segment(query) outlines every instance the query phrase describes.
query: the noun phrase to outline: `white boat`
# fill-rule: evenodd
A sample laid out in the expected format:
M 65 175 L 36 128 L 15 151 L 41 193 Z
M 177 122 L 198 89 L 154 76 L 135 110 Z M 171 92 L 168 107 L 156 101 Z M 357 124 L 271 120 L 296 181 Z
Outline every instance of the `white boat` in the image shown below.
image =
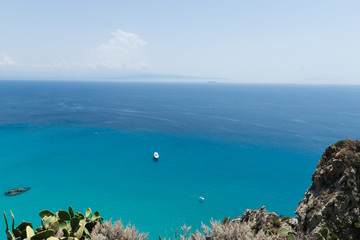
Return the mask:
M 156 152 L 154 152 L 154 159 L 158 159 L 159 158 L 159 154 Z

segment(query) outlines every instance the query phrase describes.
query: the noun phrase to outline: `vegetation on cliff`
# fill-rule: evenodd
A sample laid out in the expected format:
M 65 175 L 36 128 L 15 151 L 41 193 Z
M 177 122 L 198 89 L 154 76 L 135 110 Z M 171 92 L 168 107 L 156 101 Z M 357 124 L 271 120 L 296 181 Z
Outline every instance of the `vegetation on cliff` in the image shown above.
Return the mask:
M 319 231 L 323 228 L 328 228 L 335 235 L 342 239 L 360 239 L 360 225 L 359 227 L 360 213 L 360 141 L 354 140 L 342 140 L 328 147 L 323 154 L 312 177 L 313 182 L 311 186 L 304 195 L 304 199 L 300 202 L 296 210 L 297 217 L 299 222 L 300 231 L 311 234 Z

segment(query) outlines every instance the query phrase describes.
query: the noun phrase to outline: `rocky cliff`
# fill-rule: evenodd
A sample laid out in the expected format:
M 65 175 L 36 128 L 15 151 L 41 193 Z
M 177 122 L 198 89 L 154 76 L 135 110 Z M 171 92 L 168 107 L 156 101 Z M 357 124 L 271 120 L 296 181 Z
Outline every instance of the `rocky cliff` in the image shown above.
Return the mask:
M 360 141 L 354 140 L 342 140 L 335 144 L 328 147 L 323 154 L 312 177 L 313 182 L 311 186 L 304 195 L 304 199 L 300 202 L 296 210 L 300 231 L 310 234 L 318 233 L 322 228 L 327 228 L 341 239 L 360 239 L 360 168 Z
M 287 218 L 280 219 L 278 215 L 274 213 L 270 213 L 263 208 L 252 210 L 246 210 L 242 216 L 232 220 L 233 223 L 246 224 L 256 233 L 261 231 L 276 234 L 280 228 L 285 228 L 299 236 L 304 234 L 310 237 L 315 237 L 325 228 L 329 229 L 331 239 L 354 240 L 360 240 L 360 141 L 354 140 L 342 140 L 335 144 L 328 147 L 323 154 L 312 177 L 313 182 L 309 189 L 305 193 L 304 198 L 298 205 L 296 210 L 297 218 Z

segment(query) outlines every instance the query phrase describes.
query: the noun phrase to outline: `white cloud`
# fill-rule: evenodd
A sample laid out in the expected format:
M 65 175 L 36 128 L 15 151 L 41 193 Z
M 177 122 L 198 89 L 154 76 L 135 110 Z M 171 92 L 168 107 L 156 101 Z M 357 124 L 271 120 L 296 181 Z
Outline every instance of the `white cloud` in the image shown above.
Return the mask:
M 88 66 L 95 68 L 98 67 L 114 68 L 119 69 L 130 69 L 147 67 L 149 65 L 140 59 L 141 52 L 141 48 L 148 44 L 134 33 L 130 33 L 120 30 L 116 30 L 112 35 L 108 42 L 100 45 L 96 48 L 91 51 Z
M 7 54 L 3 54 L 3 55 L 0 59 L 0 66 L 18 66 L 19 64 L 10 58 Z
M 79 60 L 69 60 L 65 59 L 58 61 L 54 61 L 46 63 L 22 63 L 20 64 L 11 59 L 7 54 L 0 55 L 0 67 L 19 66 L 24 69 L 39 70 L 44 70 L 48 71 L 55 70 L 74 70 L 99 69 L 103 68 L 108 69 L 121 70 L 137 70 L 149 67 L 150 65 L 143 61 L 141 58 L 142 49 L 147 43 L 134 33 L 125 32 L 121 30 L 117 30 L 111 33 L 112 35 L 108 42 L 101 44 L 97 47 L 91 50 L 88 50 L 88 56 L 79 56 Z

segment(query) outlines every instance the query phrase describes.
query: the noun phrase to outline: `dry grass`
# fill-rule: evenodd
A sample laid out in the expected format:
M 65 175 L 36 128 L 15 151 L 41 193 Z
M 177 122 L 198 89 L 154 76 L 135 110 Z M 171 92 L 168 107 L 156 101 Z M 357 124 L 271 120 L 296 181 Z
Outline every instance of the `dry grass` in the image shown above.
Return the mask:
M 98 224 L 96 225 L 91 233 L 91 239 L 94 240 L 144 240 L 148 239 L 148 233 L 139 233 L 137 229 L 129 224 L 125 227 L 124 226 L 121 221 L 121 220 L 118 221 L 113 224 L 111 220 L 109 221 L 105 221 L 102 225 Z
M 256 235 L 246 223 L 230 222 L 222 225 L 220 221 L 211 221 L 210 223 L 210 227 L 202 223 L 201 232 L 197 230 L 193 233 L 191 233 L 191 225 L 189 228 L 185 225 L 181 227 L 183 234 L 180 234 L 180 237 L 175 237 L 175 239 L 184 240 L 285 240 L 288 238 L 281 238 L 275 235 L 269 235 L 260 230 Z M 148 233 L 139 233 L 135 226 L 127 225 L 125 228 L 120 220 L 113 224 L 111 220 L 103 223 L 103 225 L 97 224 L 91 234 L 91 240 L 144 240 L 148 239 Z M 299 235 L 292 239 L 296 240 L 303 240 L 303 236 Z M 309 237 L 308 236 L 307 240 L 314 239 Z M 162 240 L 166 240 L 166 238 L 162 238 Z
M 247 224 L 243 223 L 238 223 L 234 222 L 223 224 L 219 221 L 213 221 L 213 219 L 210 223 L 210 227 L 202 223 L 202 231 L 195 230 L 195 233 L 190 233 L 191 227 L 188 227 L 185 225 L 181 228 L 183 232 L 180 236 L 179 240 L 285 240 L 288 238 L 281 238 L 276 235 L 267 235 L 264 231 L 260 230 L 256 235 Z M 298 235 L 293 238 L 295 240 L 303 240 L 303 236 Z M 313 239 L 308 237 L 307 239 Z

